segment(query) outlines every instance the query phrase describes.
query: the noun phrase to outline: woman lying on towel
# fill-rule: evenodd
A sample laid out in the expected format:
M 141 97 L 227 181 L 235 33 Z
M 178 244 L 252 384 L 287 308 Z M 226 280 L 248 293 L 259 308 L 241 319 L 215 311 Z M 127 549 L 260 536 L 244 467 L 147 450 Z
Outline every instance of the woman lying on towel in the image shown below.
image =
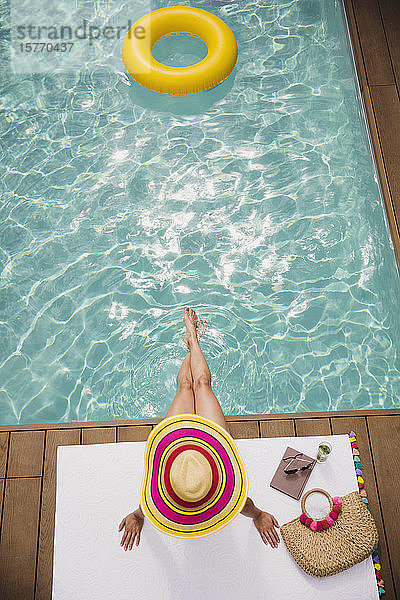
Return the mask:
M 206 327 L 206 321 L 197 323 L 197 314 L 186 307 L 184 315 L 186 333 L 184 340 L 189 350 L 177 375 L 177 393 L 163 420 L 153 429 L 148 438 L 146 448 L 145 471 L 142 484 L 141 499 L 138 509 L 126 516 L 119 525 L 119 531 L 125 528 L 121 542 L 125 550 L 131 550 L 134 543 L 139 544 L 141 531 L 145 516 L 154 527 L 171 536 L 183 538 L 193 538 L 207 536 L 224 527 L 240 513 L 252 518 L 263 542 L 277 548 L 280 540 L 275 527 L 280 527 L 274 515 L 257 508 L 248 496 L 248 474 L 237 447 L 229 432 L 221 407 L 211 388 L 211 373 L 199 344 Z

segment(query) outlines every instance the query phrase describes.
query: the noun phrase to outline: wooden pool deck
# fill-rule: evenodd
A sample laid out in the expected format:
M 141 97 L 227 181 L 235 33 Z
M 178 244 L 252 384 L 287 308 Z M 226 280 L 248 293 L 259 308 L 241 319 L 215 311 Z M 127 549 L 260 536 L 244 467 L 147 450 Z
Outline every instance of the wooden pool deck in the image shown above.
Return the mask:
M 0 599 L 5 600 L 51 600 L 56 481 L 56 453 L 59 445 L 145 441 L 152 428 L 160 419 L 98 422 L 80 422 L 0 427 L 0 509 L 1 513 L 0 546 Z M 398 518 L 400 490 L 400 455 L 398 451 L 400 440 L 400 410 L 383 410 L 232 416 L 226 417 L 231 434 L 236 438 L 303 436 L 356 433 L 370 509 L 378 527 L 380 540 L 378 550 L 382 566 L 381 572 L 386 588 L 385 600 L 396 600 L 400 590 L 400 522 Z
M 146 420 L 70 423 L 0 427 L 0 598 L 7 600 L 51 600 L 56 477 L 55 465 L 57 445 L 108 443 L 145 440 L 152 428 L 160 419 Z M 400 522 L 398 518 L 400 491 L 400 409 L 339 412 L 236 416 L 226 416 L 232 436 L 239 438 L 341 434 L 354 430 L 357 437 L 370 508 L 378 527 L 380 540 L 378 550 L 382 565 L 382 576 L 385 582 L 386 600 L 400 600 Z M 400 265 L 400 0 L 344 0 L 356 63 L 359 82 L 367 118 L 396 258 Z

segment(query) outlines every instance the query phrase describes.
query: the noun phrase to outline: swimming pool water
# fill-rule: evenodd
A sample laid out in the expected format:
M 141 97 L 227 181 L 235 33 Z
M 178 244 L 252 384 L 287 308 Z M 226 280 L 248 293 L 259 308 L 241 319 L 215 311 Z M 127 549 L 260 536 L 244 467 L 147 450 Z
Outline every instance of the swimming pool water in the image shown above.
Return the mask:
M 1 71 L 6 75 L 1 94 L 0 331 L 0 424 L 163 417 L 176 391 L 176 374 L 185 355 L 183 312 L 188 305 L 210 324 L 201 344 L 211 369 L 213 388 L 226 414 L 272 413 L 400 407 L 400 316 L 396 306 L 400 293 L 399 277 L 360 105 L 341 2 L 328 0 L 232 2 L 200 0 L 193 5 L 213 12 L 225 20 L 237 37 L 240 58 L 231 76 L 216 89 L 187 98 L 166 97 L 140 88 L 124 72 L 121 57 L 122 38 L 112 47 L 119 69 L 95 56 L 75 71 L 54 68 L 42 73 L 11 72 L 8 40 L 2 42 Z M 169 3 L 136 3 L 134 17 Z M 31 23 L 43 5 L 30 7 Z

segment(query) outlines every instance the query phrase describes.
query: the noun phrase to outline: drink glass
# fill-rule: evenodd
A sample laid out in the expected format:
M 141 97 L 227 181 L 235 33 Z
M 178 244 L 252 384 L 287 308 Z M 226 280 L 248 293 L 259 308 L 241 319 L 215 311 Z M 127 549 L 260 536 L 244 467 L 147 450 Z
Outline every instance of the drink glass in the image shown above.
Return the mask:
M 316 459 L 318 463 L 324 463 L 327 459 L 332 450 L 332 447 L 330 443 L 326 441 L 324 441 L 320 443 L 318 447 L 318 451 Z

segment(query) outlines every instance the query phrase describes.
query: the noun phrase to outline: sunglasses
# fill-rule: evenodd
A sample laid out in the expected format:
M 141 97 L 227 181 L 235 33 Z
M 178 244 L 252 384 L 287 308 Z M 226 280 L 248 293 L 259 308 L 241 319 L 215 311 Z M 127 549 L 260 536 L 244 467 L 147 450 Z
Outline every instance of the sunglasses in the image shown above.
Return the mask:
M 309 462 L 305 459 L 299 458 L 297 458 L 303 454 L 304 453 L 298 453 L 296 456 L 292 457 L 287 457 L 283 458 L 283 460 L 287 460 L 291 459 L 291 461 L 288 466 L 284 468 L 284 472 L 288 474 L 292 474 L 297 472 L 298 471 L 305 470 L 309 468 L 313 463 L 314 461 Z M 296 459 L 299 461 L 303 461 L 309 463 L 305 465 L 297 468 L 293 468 L 291 469 L 289 468 L 291 463 Z

